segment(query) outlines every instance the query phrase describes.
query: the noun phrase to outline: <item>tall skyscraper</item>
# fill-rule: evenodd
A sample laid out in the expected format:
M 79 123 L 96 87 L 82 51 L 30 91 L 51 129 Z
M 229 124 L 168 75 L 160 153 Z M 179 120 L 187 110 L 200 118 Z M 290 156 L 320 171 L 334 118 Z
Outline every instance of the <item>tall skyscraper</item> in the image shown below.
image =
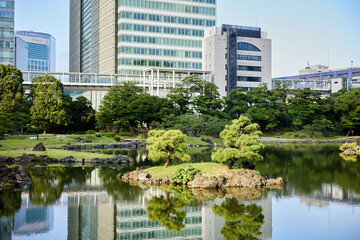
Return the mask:
M 15 38 L 15 67 L 22 71 L 30 71 L 55 72 L 56 56 L 55 58 L 56 44 L 56 39 L 49 34 L 37 32 L 29 31 L 16 31 Z
M 69 68 L 71 72 L 83 72 L 131 74 L 140 74 L 145 67 L 175 68 L 197 70 L 202 70 L 202 40 L 204 36 L 204 30 L 216 24 L 216 0 L 125 0 L 121 1 L 113 0 L 70 0 L 70 64 Z
M 213 77 L 212 82 L 216 84 L 219 88 L 219 93 L 223 96 L 227 96 L 234 89 L 241 88 L 245 91 L 251 90 L 263 83 L 267 84 L 268 88 L 271 88 L 271 40 L 267 38 L 266 32 L 262 32 L 260 28 L 231 25 L 224 25 L 221 27 L 211 27 L 205 31 L 205 37 L 203 43 L 203 52 L 204 56 L 203 60 L 204 70 L 213 72 Z
M 15 0 L 0 0 L 0 64 L 5 64 L 5 65 L 9 64 L 13 65 L 14 63 L 14 16 Z

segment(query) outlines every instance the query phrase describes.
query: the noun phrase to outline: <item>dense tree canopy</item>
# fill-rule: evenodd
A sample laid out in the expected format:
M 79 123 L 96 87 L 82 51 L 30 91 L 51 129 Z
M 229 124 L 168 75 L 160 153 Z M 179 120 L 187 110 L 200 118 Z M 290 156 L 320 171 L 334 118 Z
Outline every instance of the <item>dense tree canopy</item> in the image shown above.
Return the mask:
M 147 148 L 149 151 L 149 156 L 148 154 L 149 159 L 156 161 L 164 160 L 166 159 L 165 167 L 172 164 L 172 160 L 177 159 L 184 161 L 190 161 L 190 156 L 185 153 L 187 146 L 185 142 L 185 135 L 179 130 L 151 130 L 148 134 L 149 138 L 147 140 L 148 145 Z
M 255 123 L 251 123 L 250 119 L 246 117 L 242 116 L 239 119 L 233 120 L 232 125 L 227 125 L 220 135 L 224 142 L 225 148 L 220 148 L 215 152 L 211 156 L 212 161 L 223 162 L 230 160 L 229 170 L 231 169 L 236 161 L 241 159 L 245 159 L 252 162 L 258 161 L 264 158 L 258 153 L 265 147 L 260 141 L 258 136 L 262 133 L 259 130 L 259 125 Z
M 334 107 L 335 112 L 341 114 L 341 123 L 344 128 L 348 130 L 348 136 L 351 132 L 353 133 L 360 134 L 360 88 L 354 88 L 347 92 L 342 95 L 339 96 L 336 101 Z
M 95 128 L 96 121 L 95 116 L 95 111 L 92 106 L 91 101 L 86 98 L 82 96 L 76 98 L 76 100 L 71 103 L 71 128 L 75 131 L 84 131 Z
M 68 125 L 70 121 L 70 117 L 69 112 L 71 99 L 65 95 L 62 83 L 57 79 L 52 76 L 46 75 L 41 77 L 35 77 L 31 85 L 31 91 L 30 95 L 32 99 L 32 105 L 30 111 L 31 119 L 41 119 L 48 122 L 49 127 L 53 127 L 54 128 Z
M 155 119 L 154 106 L 154 99 L 141 87 L 136 86 L 135 83 L 127 82 L 126 83 L 116 84 L 112 86 L 102 101 L 99 109 L 99 113 L 97 119 L 100 125 L 107 126 L 111 130 L 116 130 L 119 128 L 130 128 L 131 133 L 134 135 L 135 131 L 139 124 L 149 124 Z
M 21 71 L 17 70 L 14 66 L 8 65 L 0 65 L 0 112 L 5 112 L 9 113 L 18 112 L 23 112 L 28 110 L 27 105 L 25 98 L 24 91 L 22 84 L 23 82 L 22 75 Z
M 227 117 L 222 111 L 223 106 L 224 108 L 224 103 L 220 96 L 218 91 L 218 87 L 214 84 L 203 79 L 195 75 L 193 75 L 183 79 L 176 87 L 177 88 L 172 89 L 168 95 L 168 97 L 179 111 L 179 114 L 182 115 L 186 113 L 192 113 L 194 109 L 198 114 L 204 114 L 222 117 Z

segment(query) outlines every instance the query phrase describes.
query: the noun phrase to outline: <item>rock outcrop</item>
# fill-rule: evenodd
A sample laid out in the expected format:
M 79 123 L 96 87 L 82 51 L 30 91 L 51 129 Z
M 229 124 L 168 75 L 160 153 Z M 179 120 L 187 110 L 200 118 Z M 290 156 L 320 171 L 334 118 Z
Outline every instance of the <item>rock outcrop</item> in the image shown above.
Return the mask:
M 139 142 L 137 142 L 133 141 L 135 142 L 131 142 L 116 144 L 109 144 L 89 145 L 70 145 L 62 146 L 61 148 L 62 150 L 79 151 L 89 151 L 95 149 L 103 150 L 106 149 L 127 149 L 134 150 L 142 148 L 146 147 L 144 146 L 146 145 Z
M 11 168 L 9 168 L 5 166 L 0 166 L 0 190 L 7 189 L 22 189 L 24 185 L 31 181 L 30 180 L 23 168 L 18 166 Z
M 63 165 L 73 165 L 76 161 L 83 162 L 83 159 L 77 159 L 73 156 L 69 156 L 63 157 L 59 159 L 55 158 L 51 158 L 46 155 L 37 156 L 34 154 L 28 154 L 24 153 L 19 157 L 14 158 L 10 157 L 0 156 L 0 162 L 8 164 L 18 164 L 24 166 L 31 166 L 37 164 L 43 165 L 59 163 Z M 118 155 L 108 158 L 102 158 L 104 159 L 96 158 L 91 160 L 91 164 L 101 166 L 110 165 L 128 165 L 132 159 L 128 156 L 124 155 Z
M 193 189 L 214 189 L 221 188 L 223 189 L 228 188 L 239 187 L 244 188 L 269 187 L 280 186 L 284 183 L 281 177 L 274 179 L 268 179 L 261 176 L 257 171 L 253 170 L 244 169 L 240 169 L 236 171 L 227 170 L 226 174 L 216 177 L 209 177 L 205 176 L 200 172 L 196 174 L 194 180 L 187 183 L 187 187 Z M 164 176 L 160 178 L 151 177 L 147 172 L 141 171 L 133 171 L 128 173 L 118 175 L 117 178 L 135 185 L 157 186 L 164 185 L 170 185 L 168 184 L 177 185 L 171 182 L 168 176 Z
M 33 151 L 46 151 L 46 149 L 42 142 L 38 143 L 33 149 Z

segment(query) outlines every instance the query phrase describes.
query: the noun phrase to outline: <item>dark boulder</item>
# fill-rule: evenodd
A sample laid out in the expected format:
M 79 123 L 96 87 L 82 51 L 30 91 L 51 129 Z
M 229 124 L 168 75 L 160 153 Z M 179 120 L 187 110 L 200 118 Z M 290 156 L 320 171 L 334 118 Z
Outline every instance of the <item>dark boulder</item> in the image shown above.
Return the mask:
M 42 142 L 38 143 L 33 149 L 33 151 L 46 151 L 46 149 L 43 144 Z

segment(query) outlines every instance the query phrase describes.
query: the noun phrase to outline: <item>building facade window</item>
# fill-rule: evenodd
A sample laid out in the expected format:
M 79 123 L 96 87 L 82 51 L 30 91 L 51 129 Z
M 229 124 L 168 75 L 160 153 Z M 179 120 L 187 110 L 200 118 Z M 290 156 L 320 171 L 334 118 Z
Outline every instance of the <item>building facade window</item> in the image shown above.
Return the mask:
M 261 61 L 262 57 L 260 56 L 244 55 L 242 55 L 238 54 L 237 57 L 238 60 L 242 60 L 253 61 Z
M 250 66 L 242 65 L 238 65 L 237 68 L 238 71 L 252 71 L 261 72 L 261 67 L 259 66 Z
M 255 46 L 249 43 L 245 42 L 238 42 L 237 45 L 237 50 L 246 51 L 252 51 L 261 52 L 261 50 Z

